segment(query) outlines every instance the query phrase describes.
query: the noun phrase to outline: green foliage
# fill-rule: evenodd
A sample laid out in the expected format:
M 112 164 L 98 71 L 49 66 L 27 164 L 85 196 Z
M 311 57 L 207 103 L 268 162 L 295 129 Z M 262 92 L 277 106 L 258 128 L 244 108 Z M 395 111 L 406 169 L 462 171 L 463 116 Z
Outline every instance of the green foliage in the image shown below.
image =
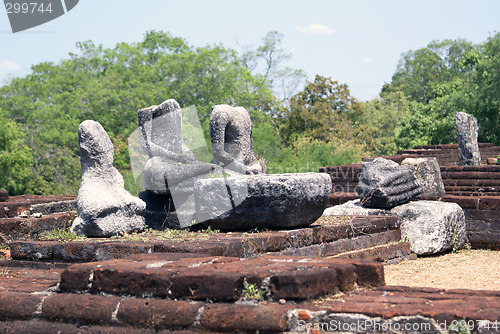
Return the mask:
M 385 85 L 382 91 L 381 96 L 400 91 L 410 100 L 409 108 L 410 113 L 403 116 L 397 126 L 395 142 L 397 147 L 405 149 L 411 148 L 415 145 L 427 145 L 455 143 L 456 137 L 455 126 L 453 117 L 454 113 L 461 111 L 473 115 L 478 119 L 479 127 L 479 142 L 491 142 L 500 146 L 500 136 L 498 130 L 500 126 L 499 114 L 500 106 L 500 75 L 498 69 L 500 65 L 500 34 L 496 34 L 488 39 L 484 44 L 474 45 L 461 39 L 430 43 L 427 47 L 414 51 L 410 51 L 403 55 L 390 85 Z
M 16 122 L 2 115 L 2 111 L 0 109 L 0 184 L 9 194 L 14 195 L 21 194 L 26 191 L 27 185 L 30 181 L 31 175 L 31 167 L 34 161 L 31 149 L 24 144 L 26 133 L 20 128 Z
M 12 170 L 12 165 L 30 165 L 29 182 L 17 182 L 11 186 L 13 193 L 56 194 L 71 193 L 75 195 L 79 187 L 80 175 L 77 130 L 80 123 L 89 118 L 101 123 L 113 142 L 115 150 L 115 166 L 124 171 L 129 169 L 129 154 L 127 146 L 127 138 L 137 126 L 137 110 L 163 101 L 169 98 L 176 99 L 182 107 L 195 106 L 204 127 L 208 120 L 212 105 L 225 103 L 244 106 L 255 114 L 269 112 L 278 104 L 264 79 L 251 73 L 234 50 L 215 45 L 196 48 L 187 44 L 183 39 L 174 37 L 167 33 L 151 31 L 146 34 L 143 41 L 138 43 L 119 43 L 113 48 L 106 49 L 89 41 L 77 44 L 80 52 L 70 54 L 70 58 L 58 64 L 42 63 L 32 67 L 32 73 L 24 78 L 13 79 L 9 85 L 0 87 L 0 107 L 5 111 L 5 117 L 19 120 L 28 135 L 23 138 L 20 131 L 8 129 L 8 135 L 14 138 L 14 146 L 26 145 L 26 151 L 18 151 L 17 162 L 8 161 L 8 168 Z M 128 181 L 132 193 L 138 191 Z M 15 174 L 25 178 L 25 172 Z M 30 161 L 29 152 L 33 155 Z
M 463 70 L 463 57 L 473 49 L 473 45 L 467 41 L 460 39 L 454 40 L 434 41 L 430 43 L 425 47 L 415 51 L 411 50 L 403 54 L 398 64 L 395 74 L 393 75 L 391 84 L 384 87 L 383 92 L 397 91 L 400 90 L 413 101 L 427 103 L 432 99 L 436 97 L 436 85 L 448 82 L 457 77 L 463 77 L 467 75 Z
M 251 300 L 260 301 L 264 300 L 266 293 L 266 291 L 262 289 L 256 284 L 255 283 L 251 284 L 247 283 L 245 279 L 242 293 L 242 297 L 247 300 Z
M 88 239 L 85 237 L 79 236 L 74 233 L 70 231 L 69 227 L 65 227 L 67 228 L 59 228 L 52 231 L 46 232 L 41 236 L 42 241 L 43 240 L 52 240 L 65 242 L 76 241 L 83 241 Z
M 395 138 L 398 131 L 401 131 L 396 125 L 410 117 L 410 105 L 408 100 L 402 92 L 391 92 L 382 95 L 385 97 L 371 100 L 364 103 L 363 121 L 364 127 L 363 139 L 365 139 L 367 150 L 376 156 L 385 155 L 391 155 L 396 153 L 398 147 L 411 145 L 413 143 L 396 143 Z
M 322 141 L 326 141 L 334 137 L 345 137 L 346 134 L 350 134 L 353 124 L 357 119 L 359 112 L 357 101 L 351 96 L 347 85 L 339 83 L 335 80 L 317 75 L 314 81 L 308 84 L 303 90 L 292 97 L 290 101 L 290 106 L 284 117 L 286 125 L 284 129 L 285 139 L 290 142 L 296 140 L 298 136 L 304 135 Z

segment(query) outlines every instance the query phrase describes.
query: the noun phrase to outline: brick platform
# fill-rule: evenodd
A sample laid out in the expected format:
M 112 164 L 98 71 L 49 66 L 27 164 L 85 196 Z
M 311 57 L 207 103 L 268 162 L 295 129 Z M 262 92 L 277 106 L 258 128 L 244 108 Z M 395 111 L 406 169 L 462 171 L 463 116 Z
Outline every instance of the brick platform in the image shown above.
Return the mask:
M 313 298 L 341 291 L 350 291 L 362 286 L 369 287 L 384 285 L 383 264 L 374 262 L 355 261 L 344 259 L 316 259 L 304 257 L 276 256 L 264 256 L 253 259 L 243 259 L 232 257 L 221 257 L 190 255 L 180 253 L 158 254 L 140 254 L 117 260 L 72 265 L 61 274 L 60 291 L 104 293 L 124 295 L 148 296 L 181 300 L 235 301 L 243 297 L 244 282 L 266 288 L 267 299 L 278 301 L 279 299 L 294 300 L 301 300 Z
M 20 267 L 0 266 L 0 333 L 166 333 L 173 330 L 182 333 L 238 332 L 303 333 L 335 332 L 335 326 L 352 326 L 366 333 L 374 325 L 372 333 L 383 333 L 382 326 L 409 326 L 419 332 L 434 333 L 445 330 L 455 321 L 464 319 L 474 326 L 473 333 L 482 325 L 481 333 L 496 333 L 495 329 L 486 330 L 486 326 L 493 326 L 500 321 L 500 291 L 450 290 L 385 286 L 360 289 L 344 294 L 330 295 L 303 301 L 292 298 L 305 292 L 327 293 L 325 286 L 330 287 L 336 282 L 354 280 L 366 286 L 380 285 L 384 279 L 381 264 L 323 259 L 312 259 L 291 257 L 268 257 L 247 260 L 180 254 L 150 254 L 119 260 L 89 264 L 77 264 L 65 269 L 53 267 L 38 268 Z M 170 280 L 172 295 L 194 296 L 201 296 L 201 292 L 227 296 L 233 293 L 234 282 L 240 282 L 242 277 L 261 280 L 266 274 L 274 275 L 269 285 L 271 291 L 279 291 L 275 298 L 286 296 L 291 299 L 238 302 L 176 300 L 152 297 L 151 289 L 165 288 L 163 284 L 154 285 L 145 273 L 162 272 L 168 274 L 173 268 L 179 278 L 177 285 Z M 85 289 L 97 291 L 108 290 L 117 295 L 89 293 L 85 290 L 78 293 L 63 291 L 65 282 L 73 284 L 77 282 Z M 315 275 L 301 276 L 301 272 L 315 271 Z M 87 270 L 94 270 L 91 282 L 83 280 L 92 276 Z M 327 280 L 327 284 L 319 284 L 322 278 Z M 302 282 L 301 277 L 308 277 L 307 282 Z M 140 296 L 140 290 L 149 297 Z M 218 264 L 223 270 L 215 270 Z M 303 291 L 292 287 L 304 287 Z M 345 286 L 357 286 L 350 283 Z
M 440 166 L 441 174 L 447 195 L 473 196 L 500 196 L 500 165 L 483 165 L 479 166 Z M 319 171 L 330 175 L 332 179 L 332 193 L 355 193 L 361 171 L 362 164 L 352 164 L 351 165 L 320 167 Z M 399 163 L 407 156 L 391 156 L 390 158 Z M 329 202 L 336 205 L 333 201 Z
M 10 244 L 12 258 L 16 260 L 29 260 L 67 262 L 86 262 L 116 259 L 133 254 L 144 253 L 170 253 L 175 252 L 190 253 L 247 258 L 266 253 L 313 256 L 317 257 L 332 256 L 344 252 L 359 250 L 400 241 L 400 232 L 397 225 L 397 218 L 390 216 L 353 216 L 343 219 L 329 221 L 323 225 L 316 225 L 302 229 L 282 231 L 273 231 L 254 233 L 216 233 L 208 235 L 179 237 L 169 240 L 162 240 L 151 234 L 139 234 L 132 237 L 136 240 L 118 239 L 89 239 L 85 241 L 68 242 L 50 241 L 15 241 Z M 409 257 L 409 251 L 402 253 L 394 252 L 391 254 L 404 254 Z
M 52 203 L 56 203 L 64 201 L 72 201 L 76 200 L 76 196 L 71 195 L 63 196 L 50 196 L 28 195 L 21 195 L 19 196 L 10 196 L 8 200 L 4 202 L 0 202 L 0 218 L 9 218 L 17 217 L 24 214 L 30 214 L 30 208 L 35 205 L 42 204 Z

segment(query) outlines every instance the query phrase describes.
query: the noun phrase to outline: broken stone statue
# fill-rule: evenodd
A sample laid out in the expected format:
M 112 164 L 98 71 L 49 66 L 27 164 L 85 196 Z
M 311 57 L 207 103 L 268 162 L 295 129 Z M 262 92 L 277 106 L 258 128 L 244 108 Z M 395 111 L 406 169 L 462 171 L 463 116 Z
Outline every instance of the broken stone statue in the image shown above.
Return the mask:
M 185 144 L 182 133 L 182 117 L 180 105 L 172 98 L 160 104 L 142 109 L 138 111 L 139 134 L 141 147 L 148 157 L 144 169 L 145 191 L 138 196 L 147 203 L 146 214 L 147 223 L 150 227 L 159 229 L 164 228 L 184 228 L 192 225 L 195 220 L 195 207 L 193 198 L 194 184 L 199 179 L 209 177 L 210 173 L 221 174 L 221 167 L 212 164 L 198 161 L 193 153 Z
M 232 107 L 228 105 L 217 105 L 212 108 L 210 119 L 210 130 L 213 159 L 213 163 L 221 166 L 233 176 L 234 172 L 241 174 L 257 174 L 262 172 L 262 168 L 253 150 L 252 131 L 252 124 L 250 116 L 246 109 L 242 107 Z
M 361 200 L 361 204 L 366 207 L 375 208 L 389 209 L 417 198 L 421 193 L 421 189 L 412 171 L 399 165 L 393 161 L 381 158 L 377 158 L 372 162 L 363 164 L 356 191 Z
M 401 166 L 410 169 L 416 177 L 416 179 L 422 190 L 421 197 L 434 200 L 445 196 L 445 190 L 440 171 L 439 165 L 435 156 L 430 158 L 407 158 L 402 161 Z
M 456 126 L 458 143 L 459 161 L 459 166 L 465 166 L 469 165 L 474 166 L 481 164 L 480 152 L 478 142 L 478 122 L 476 118 L 463 112 L 458 112 L 454 114 L 454 118 Z
M 128 233 L 143 230 L 145 225 L 144 213 L 146 205 L 142 200 L 133 196 L 124 189 L 123 177 L 113 165 L 113 158 L 114 150 L 110 139 L 104 129 L 98 122 L 88 120 L 81 123 L 78 131 L 82 172 L 81 183 L 77 199 L 77 209 L 78 215 L 72 225 L 71 229 L 74 233 L 91 237 L 107 237 L 120 234 L 124 232 Z

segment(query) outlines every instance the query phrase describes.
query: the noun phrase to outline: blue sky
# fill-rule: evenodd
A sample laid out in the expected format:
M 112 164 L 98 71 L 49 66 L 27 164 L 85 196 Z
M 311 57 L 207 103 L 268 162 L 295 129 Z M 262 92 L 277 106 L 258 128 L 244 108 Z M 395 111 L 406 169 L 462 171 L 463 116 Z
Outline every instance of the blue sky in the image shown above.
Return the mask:
M 286 65 L 304 70 L 311 81 L 316 74 L 330 77 L 349 85 L 352 95 L 362 101 L 377 96 L 384 82 L 390 82 L 402 52 L 423 47 L 433 40 L 464 38 L 474 43 L 484 42 L 493 32 L 500 31 L 500 0 L 463 1 L 459 0 L 377 1 L 273 0 L 80 0 L 77 6 L 67 14 L 45 24 L 13 35 L 5 10 L 0 8 L 0 84 L 5 83 L 9 77 L 26 75 L 30 70 L 30 66 L 45 61 L 57 62 L 68 57 L 68 52 L 76 52 L 75 42 L 89 40 L 107 47 L 112 47 L 119 42 L 140 42 L 147 30 L 163 30 L 184 38 L 191 44 L 197 46 L 218 43 L 241 51 L 239 44 L 257 47 L 267 32 L 276 30 L 284 34 L 283 48 L 294 55 Z

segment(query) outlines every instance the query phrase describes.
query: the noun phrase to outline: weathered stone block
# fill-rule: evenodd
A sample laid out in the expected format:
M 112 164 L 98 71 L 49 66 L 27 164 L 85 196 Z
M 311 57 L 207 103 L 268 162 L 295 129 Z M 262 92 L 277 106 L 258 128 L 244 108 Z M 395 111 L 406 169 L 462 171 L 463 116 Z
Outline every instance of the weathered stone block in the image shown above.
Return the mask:
M 436 254 L 450 249 L 462 247 L 466 240 L 466 226 L 464 213 L 460 206 L 454 203 L 448 203 L 433 201 L 415 201 L 392 209 L 391 212 L 399 217 L 402 238 L 410 243 L 412 247 L 412 251 L 419 255 Z
M 393 161 L 381 158 L 377 158 L 372 162 L 363 164 L 359 182 L 356 189 L 359 197 L 363 206 L 374 208 L 391 208 L 409 201 L 418 197 L 421 193 L 421 189 L 417 182 L 415 177 L 409 169 L 402 167 Z
M 463 166 L 468 165 L 481 165 L 481 157 L 478 142 L 478 122 L 476 118 L 463 112 L 458 112 L 454 114 L 454 118 L 457 131 L 459 158 L 459 165 Z
M 320 217 L 327 204 L 332 185 L 329 175 L 320 173 L 306 173 L 302 174 L 283 174 L 246 176 L 198 180 L 195 185 L 195 202 L 198 222 L 217 229 L 226 230 L 242 230 L 255 228 L 286 229 L 307 226 Z
M 426 197 L 426 199 L 436 199 L 445 196 L 445 190 L 441 175 L 440 168 L 436 158 L 407 158 L 401 162 L 401 166 L 410 169 L 416 177 L 416 179 L 422 190 L 421 196 Z

